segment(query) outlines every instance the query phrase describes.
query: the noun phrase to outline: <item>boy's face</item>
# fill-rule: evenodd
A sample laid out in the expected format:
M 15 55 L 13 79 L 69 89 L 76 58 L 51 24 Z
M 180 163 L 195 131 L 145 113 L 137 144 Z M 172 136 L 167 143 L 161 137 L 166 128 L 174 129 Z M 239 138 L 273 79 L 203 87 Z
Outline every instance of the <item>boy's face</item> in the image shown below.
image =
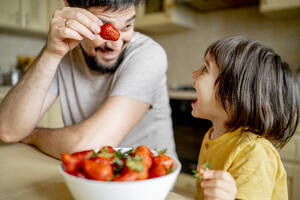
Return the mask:
M 215 82 L 219 75 L 219 68 L 213 56 L 207 53 L 204 64 L 198 69 L 191 74 L 194 80 L 194 87 L 196 90 L 197 97 L 192 104 L 192 114 L 194 117 L 207 119 L 213 121 L 217 118 L 222 118 L 226 117 L 226 113 L 223 108 L 218 102 L 216 98 L 216 94 L 217 84 L 215 87 Z
M 117 28 L 120 33 L 120 38 L 116 41 L 112 41 L 101 39 L 100 35 L 96 35 L 96 39 L 92 40 L 85 38 L 81 43 L 83 48 L 88 56 L 96 59 L 97 65 L 101 66 L 105 68 L 115 68 L 119 61 L 119 58 L 126 47 L 132 38 L 134 34 L 135 9 L 135 6 L 131 6 L 130 8 L 124 10 L 110 11 L 105 11 L 105 8 L 99 7 L 92 7 L 87 9 L 103 22 L 110 22 L 116 28 Z

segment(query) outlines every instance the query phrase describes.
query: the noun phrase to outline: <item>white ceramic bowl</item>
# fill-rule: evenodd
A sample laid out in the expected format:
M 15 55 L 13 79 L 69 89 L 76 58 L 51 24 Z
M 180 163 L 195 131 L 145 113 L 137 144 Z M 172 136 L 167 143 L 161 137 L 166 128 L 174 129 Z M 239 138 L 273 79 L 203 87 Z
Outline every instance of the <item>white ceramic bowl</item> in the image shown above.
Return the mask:
M 181 169 L 181 164 L 176 158 L 172 158 L 174 163 L 173 167 L 173 171 L 169 174 L 160 177 L 143 180 L 126 182 L 118 182 L 100 181 L 81 178 L 71 175 L 65 172 L 62 163 L 59 167 L 59 171 L 63 176 L 66 183 L 71 193 L 75 199 L 80 200 L 164 200 L 172 189 L 177 179 L 179 173 Z M 128 148 L 120 148 L 122 152 L 122 150 L 128 150 Z

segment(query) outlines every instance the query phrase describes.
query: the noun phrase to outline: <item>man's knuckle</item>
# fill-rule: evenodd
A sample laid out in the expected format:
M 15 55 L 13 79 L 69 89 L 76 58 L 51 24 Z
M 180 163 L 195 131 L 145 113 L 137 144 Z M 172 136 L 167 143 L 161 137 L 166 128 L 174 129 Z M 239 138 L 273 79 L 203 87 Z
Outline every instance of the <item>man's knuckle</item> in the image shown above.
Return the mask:
M 64 36 L 68 34 L 66 33 L 68 33 L 66 28 L 62 30 L 62 33 Z
M 68 20 L 66 25 L 70 26 L 74 26 L 75 22 L 74 20 L 70 19 Z
M 82 14 L 79 12 L 75 12 L 75 15 L 74 15 L 77 20 L 81 19 L 82 18 Z

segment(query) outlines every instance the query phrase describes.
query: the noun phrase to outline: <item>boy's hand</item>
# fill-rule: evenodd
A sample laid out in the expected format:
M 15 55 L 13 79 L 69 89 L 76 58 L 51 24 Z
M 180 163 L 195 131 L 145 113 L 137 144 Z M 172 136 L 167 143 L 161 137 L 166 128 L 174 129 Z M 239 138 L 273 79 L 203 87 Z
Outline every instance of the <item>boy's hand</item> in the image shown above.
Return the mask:
M 201 183 L 201 187 L 202 187 L 204 192 L 205 200 L 234 200 L 237 192 L 237 189 L 235 181 L 231 174 L 225 171 L 213 170 L 205 170 L 203 174 L 203 179 Z

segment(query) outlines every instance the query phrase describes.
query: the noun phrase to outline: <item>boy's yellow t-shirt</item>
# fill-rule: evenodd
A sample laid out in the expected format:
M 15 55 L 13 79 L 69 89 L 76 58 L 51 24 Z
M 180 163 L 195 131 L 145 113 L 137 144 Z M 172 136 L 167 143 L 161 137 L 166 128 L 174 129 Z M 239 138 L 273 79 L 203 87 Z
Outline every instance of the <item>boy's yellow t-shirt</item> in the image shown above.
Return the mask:
M 237 192 L 236 199 L 275 200 L 283 200 L 288 199 L 286 172 L 282 163 L 278 152 L 274 146 L 266 139 L 247 131 L 242 132 L 241 128 L 234 131 L 226 133 L 214 140 L 209 139 L 212 128 L 205 135 L 201 148 L 198 161 L 198 168 L 203 163 L 208 162 L 212 164 L 212 170 L 223 170 L 227 171 L 232 175 L 236 182 L 237 188 Z M 203 191 L 198 182 L 197 187 L 196 199 L 198 200 L 203 199 Z

